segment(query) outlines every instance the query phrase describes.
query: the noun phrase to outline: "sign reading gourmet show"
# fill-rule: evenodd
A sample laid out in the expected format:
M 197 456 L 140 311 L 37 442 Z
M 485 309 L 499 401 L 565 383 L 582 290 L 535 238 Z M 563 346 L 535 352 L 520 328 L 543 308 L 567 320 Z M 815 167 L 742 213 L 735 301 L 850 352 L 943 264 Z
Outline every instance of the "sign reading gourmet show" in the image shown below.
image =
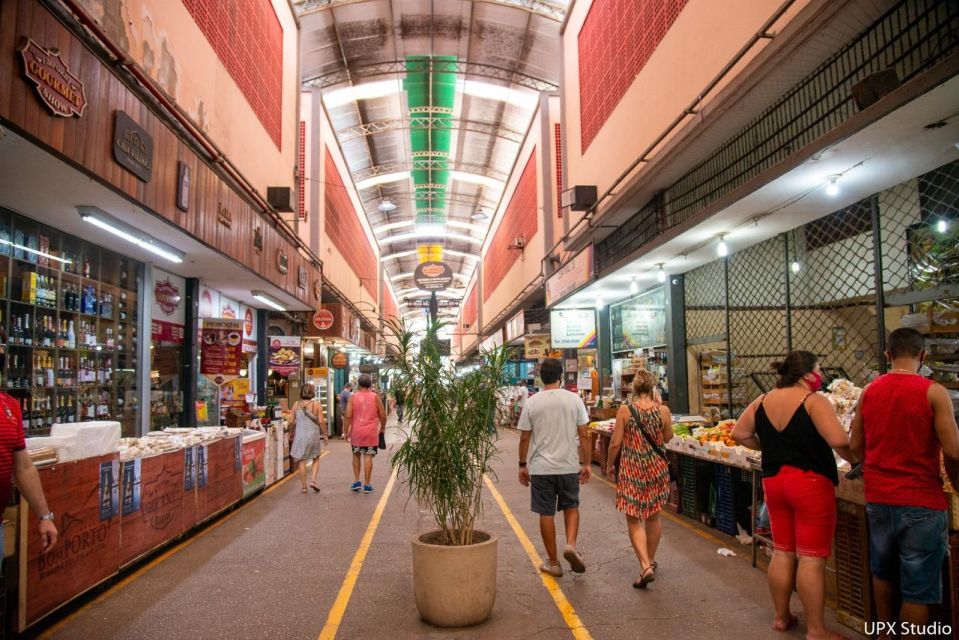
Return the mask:
M 561 309 L 551 311 L 551 343 L 553 349 L 569 349 L 596 348 L 596 336 L 595 313 L 593 309 Z
M 39 98 L 54 115 L 65 117 L 82 116 L 87 104 L 83 82 L 70 71 L 57 48 L 45 49 L 30 38 L 25 38 L 18 50 L 22 60 L 24 77 L 32 83 Z
M 432 261 L 422 263 L 417 266 L 414 272 L 414 282 L 419 289 L 429 291 L 441 291 L 449 288 L 452 283 L 453 277 L 452 269 L 445 262 L 438 262 Z

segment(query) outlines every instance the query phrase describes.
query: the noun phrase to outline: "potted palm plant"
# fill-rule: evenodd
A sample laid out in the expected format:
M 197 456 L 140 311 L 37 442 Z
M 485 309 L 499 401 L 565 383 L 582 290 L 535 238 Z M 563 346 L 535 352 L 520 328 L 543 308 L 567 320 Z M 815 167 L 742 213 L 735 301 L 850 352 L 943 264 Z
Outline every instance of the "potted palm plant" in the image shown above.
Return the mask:
M 496 593 L 497 537 L 475 527 L 482 512 L 483 475 L 491 472 L 488 464 L 497 454 L 494 420 L 507 356 L 505 347 L 484 353 L 480 364 L 465 373 L 457 373 L 443 358 L 437 337 L 443 323 L 433 322 L 426 328 L 425 336 L 417 335 L 395 320 L 387 327 L 398 342 L 397 372 L 390 378 L 405 398 L 405 415 L 409 436 L 393 456 L 392 463 L 414 499 L 434 515 L 436 529 L 413 537 L 412 548 L 414 592 L 417 608 L 425 622 L 442 627 L 463 627 L 482 623 L 491 613 Z

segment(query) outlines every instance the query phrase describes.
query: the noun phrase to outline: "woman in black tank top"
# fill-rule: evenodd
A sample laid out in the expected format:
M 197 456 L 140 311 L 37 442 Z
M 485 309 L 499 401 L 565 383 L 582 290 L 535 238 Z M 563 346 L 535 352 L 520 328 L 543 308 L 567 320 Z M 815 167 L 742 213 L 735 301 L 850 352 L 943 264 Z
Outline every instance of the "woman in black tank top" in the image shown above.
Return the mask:
M 822 380 L 816 355 L 805 351 L 792 351 L 784 361 L 773 365 L 780 377 L 775 390 L 756 399 L 739 418 L 732 434 L 737 443 L 762 452 L 763 487 L 770 516 L 775 551 L 767 574 L 775 610 L 773 629 L 785 632 L 799 621 L 790 611 L 789 604 L 793 589 L 798 588 L 807 620 L 807 638 L 840 638 L 826 628 L 824 622 L 825 562 L 830 553 L 836 518 L 834 486 L 838 484 L 838 474 L 833 449 L 848 461 L 850 454 L 848 437 L 839 422 L 832 406 L 826 398 L 816 393 L 821 387 Z

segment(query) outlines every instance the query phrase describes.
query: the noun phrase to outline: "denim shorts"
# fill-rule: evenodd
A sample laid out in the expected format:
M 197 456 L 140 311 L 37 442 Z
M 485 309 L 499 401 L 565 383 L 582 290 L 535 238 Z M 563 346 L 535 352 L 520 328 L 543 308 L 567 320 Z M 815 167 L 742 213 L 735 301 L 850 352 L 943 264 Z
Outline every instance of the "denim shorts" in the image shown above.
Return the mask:
M 531 510 L 539 515 L 550 516 L 554 515 L 557 510 L 561 511 L 579 507 L 579 474 L 531 475 Z
M 869 503 L 867 507 L 870 533 L 870 568 L 873 576 L 888 582 L 899 582 L 903 600 L 908 603 L 924 605 L 940 603 L 942 597 L 941 582 L 941 573 L 947 547 L 946 512 L 920 507 L 897 506 Z

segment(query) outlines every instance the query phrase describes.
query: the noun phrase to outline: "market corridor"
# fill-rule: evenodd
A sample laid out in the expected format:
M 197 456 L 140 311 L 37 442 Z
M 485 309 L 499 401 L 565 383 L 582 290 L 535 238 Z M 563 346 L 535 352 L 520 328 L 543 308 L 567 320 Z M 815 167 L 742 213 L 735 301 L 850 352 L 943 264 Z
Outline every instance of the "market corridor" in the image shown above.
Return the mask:
M 431 526 L 431 517 L 408 501 L 400 482 L 394 483 L 366 556 L 357 573 L 355 557 L 391 477 L 385 455 L 376 460 L 373 495 L 356 494 L 347 490 L 351 478 L 349 450 L 345 442 L 335 441 L 321 462 L 321 494 L 302 495 L 295 476 L 131 573 L 48 628 L 41 636 L 64 639 L 89 638 L 250 638 L 547 638 L 784 638 L 769 629 L 770 613 L 764 573 L 749 566 L 748 547 L 736 547 L 737 558 L 726 558 L 716 554 L 722 540 L 672 516 L 666 520 L 660 556 L 661 578 L 644 593 L 630 588 L 637 567 L 620 516 L 613 507 L 613 489 L 599 477 L 584 488 L 581 547 L 589 564 L 586 575 L 574 578 L 568 571 L 558 582 L 570 608 L 564 618 L 493 495 L 487 490 L 483 526 L 499 536 L 499 576 L 496 606 L 489 621 L 473 629 L 443 630 L 424 625 L 418 618 L 411 591 L 410 536 Z M 528 510 L 528 493 L 513 478 L 518 438 L 514 432 L 501 433 L 501 459 L 493 466 L 500 479 L 494 486 L 538 553 L 541 549 L 535 517 Z M 342 585 L 353 578 L 356 585 L 344 607 Z M 387 441 L 395 444 L 402 434 L 393 425 Z M 582 624 L 578 637 L 570 629 L 577 615 Z M 784 637 L 803 637 L 799 629 Z

